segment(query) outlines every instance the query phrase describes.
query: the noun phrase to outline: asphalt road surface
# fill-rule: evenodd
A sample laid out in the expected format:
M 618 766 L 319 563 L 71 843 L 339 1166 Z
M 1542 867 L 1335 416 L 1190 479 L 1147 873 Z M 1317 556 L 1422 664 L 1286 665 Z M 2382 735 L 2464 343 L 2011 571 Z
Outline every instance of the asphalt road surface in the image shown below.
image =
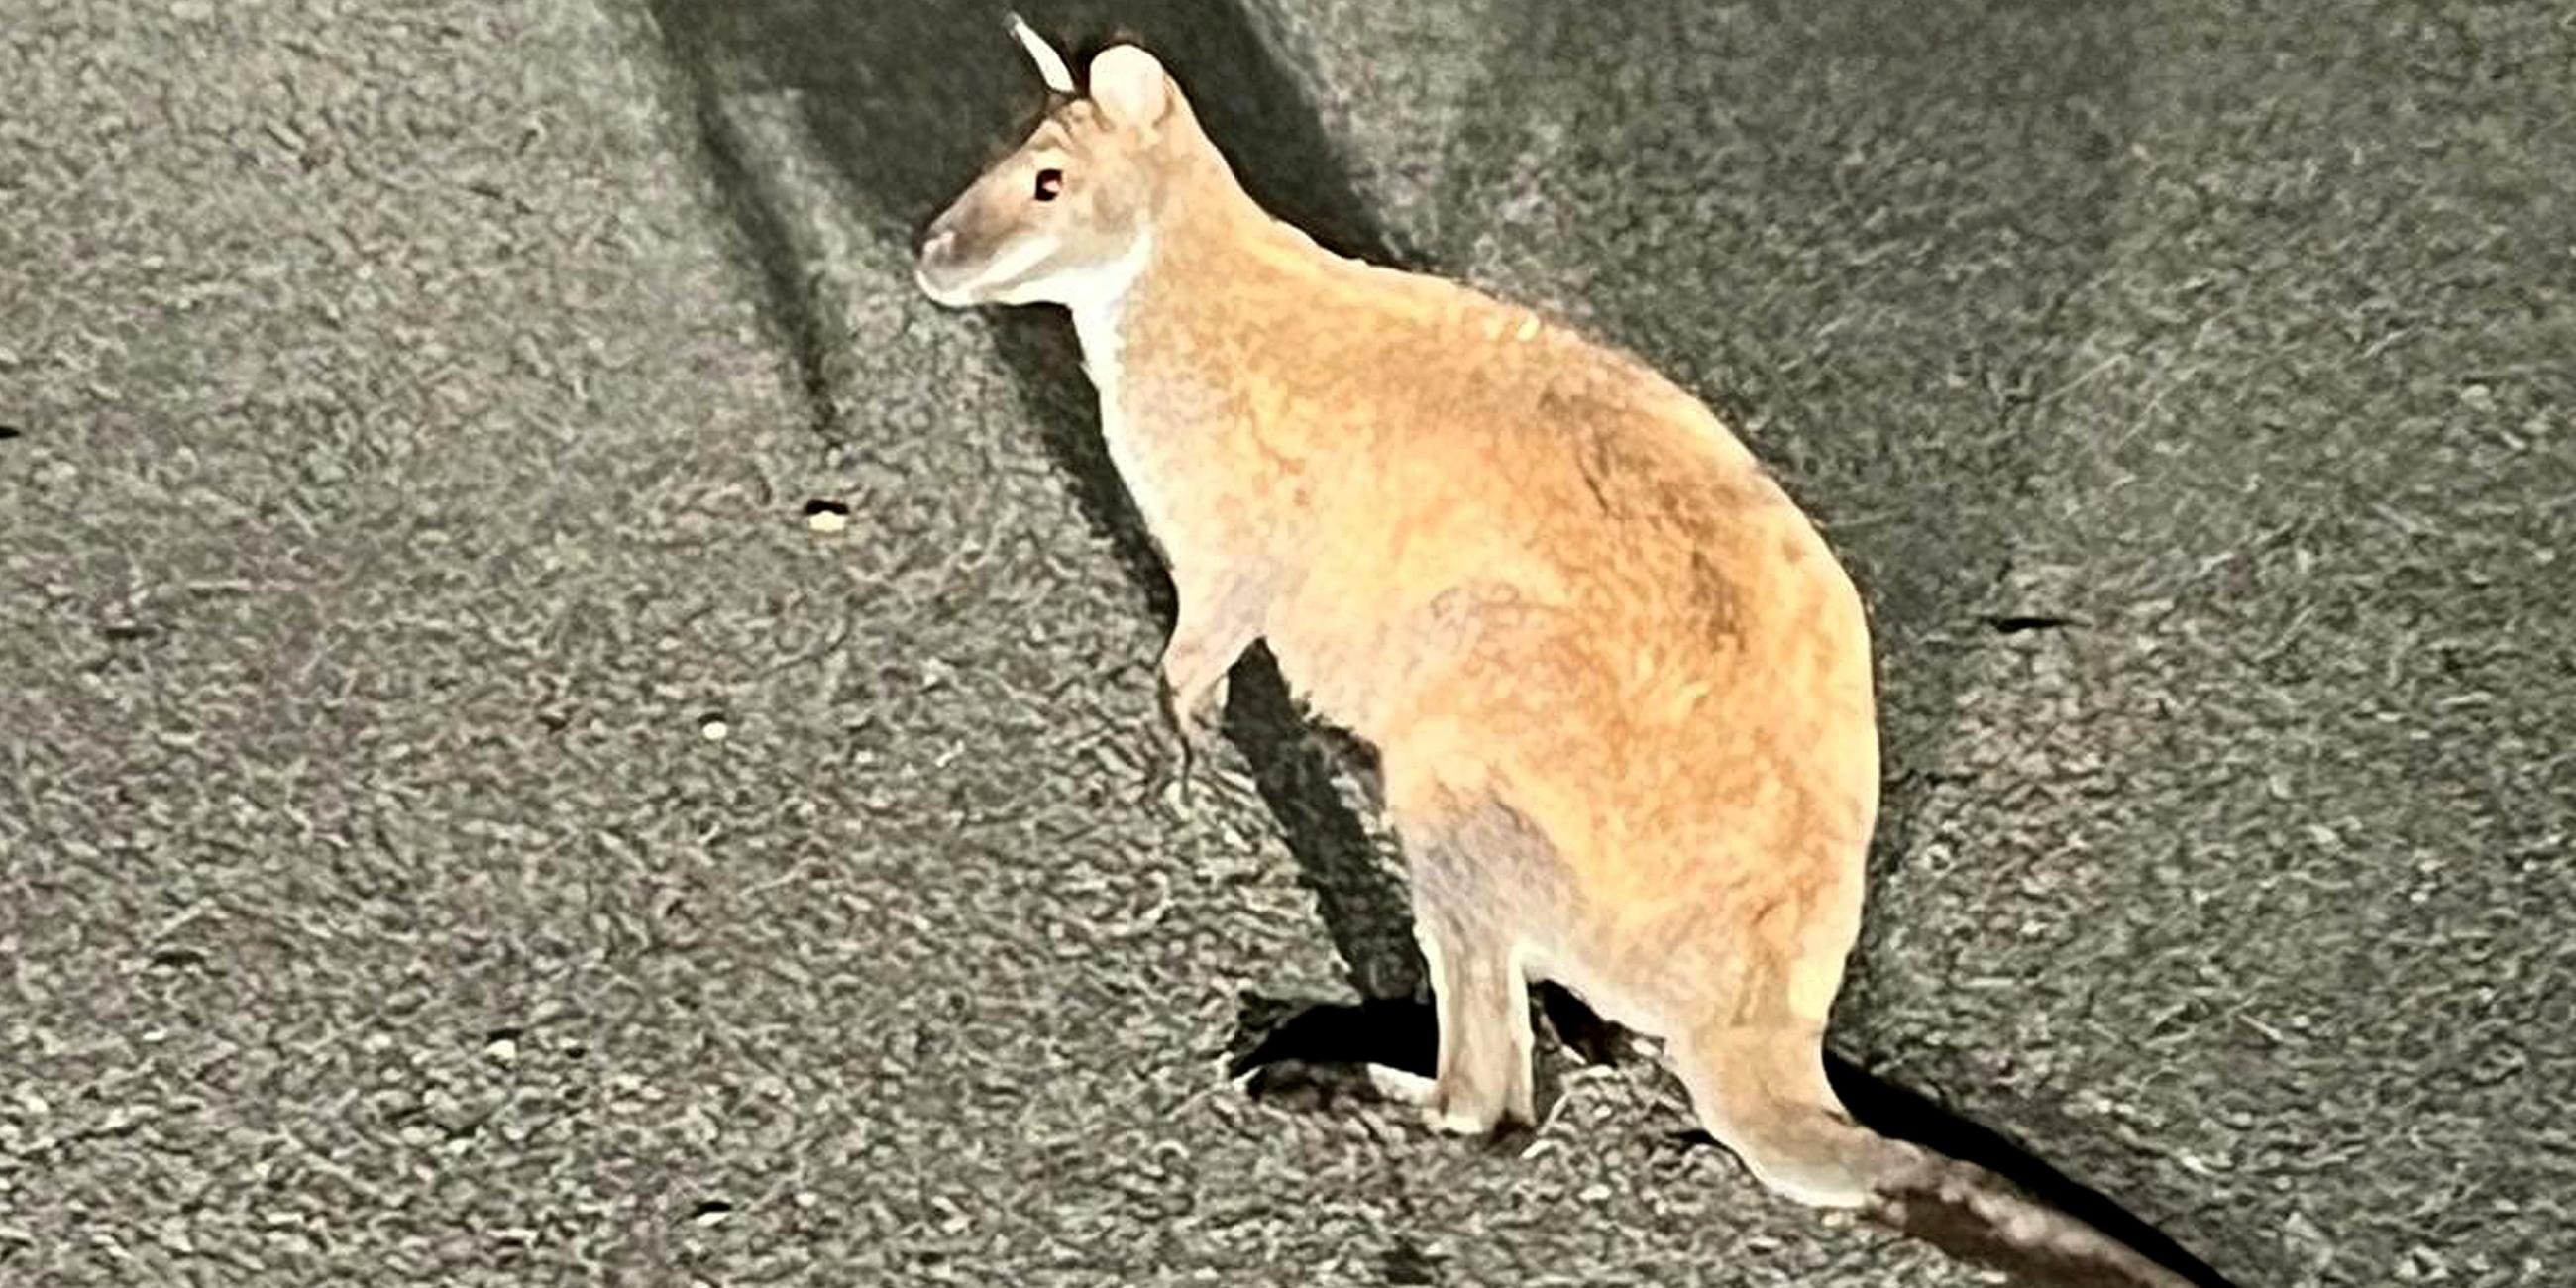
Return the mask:
M 983 3 L 805 0 L 9 2 L 0 30 L 0 1284 L 1957 1284 L 1977 1281 L 1930 1251 L 1770 1200 L 1691 1127 L 1667 1075 L 1621 1042 L 1544 1043 L 1555 1109 L 1532 1142 L 1479 1149 L 1311 1079 L 1230 1080 L 1228 1059 L 1268 1039 L 1423 1048 L 1402 901 L 1351 749 L 1297 734 L 1275 679 L 1248 665 L 1214 789 L 1187 814 L 1158 804 L 1152 666 L 1169 600 L 1102 458 L 1061 315 L 939 313 L 909 283 L 909 238 L 1037 106 L 1038 86 Z M 1028 2 L 1039 25 L 1081 47 L 1122 25 L 1164 53 L 1261 196 L 1342 249 L 1457 275 L 1578 319 L 1708 395 L 1819 517 L 1871 598 L 1887 695 L 1888 795 L 1869 926 L 1833 1036 L 1850 1069 L 2007 1137 L 2248 1285 L 2563 1284 L 2576 1274 L 2576 642 L 2576 24 L 2548 3 L 1553 3 L 1549 0 Z

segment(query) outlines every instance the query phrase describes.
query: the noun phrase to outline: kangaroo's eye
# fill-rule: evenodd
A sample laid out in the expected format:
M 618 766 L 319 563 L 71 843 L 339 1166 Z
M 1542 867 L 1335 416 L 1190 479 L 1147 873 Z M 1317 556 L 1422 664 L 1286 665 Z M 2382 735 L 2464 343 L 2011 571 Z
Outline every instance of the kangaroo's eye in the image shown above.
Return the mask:
M 1042 202 L 1054 200 L 1062 191 L 1064 180 L 1063 172 L 1059 169 L 1049 168 L 1039 171 L 1035 179 L 1034 198 Z

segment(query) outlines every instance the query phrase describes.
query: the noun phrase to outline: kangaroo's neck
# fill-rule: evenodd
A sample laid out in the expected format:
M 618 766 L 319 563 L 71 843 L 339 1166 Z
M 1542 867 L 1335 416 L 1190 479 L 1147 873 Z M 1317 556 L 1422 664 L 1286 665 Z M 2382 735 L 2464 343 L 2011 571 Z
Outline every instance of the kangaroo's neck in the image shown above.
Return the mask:
M 1314 264 L 1321 251 L 1304 234 L 1274 219 L 1238 185 L 1210 149 L 1209 169 L 1166 203 L 1150 229 L 1116 264 L 1101 271 L 1097 288 L 1067 302 L 1089 371 L 1106 399 L 1116 400 L 1126 372 L 1142 364 L 1164 367 L 1217 360 L 1255 319 L 1245 316 Z
M 1200 185 L 1187 202 L 1168 205 L 1138 247 L 1117 292 L 1101 292 L 1070 304 L 1087 371 L 1098 390 L 1105 445 L 1139 511 L 1170 559 L 1185 561 L 1240 559 L 1261 548 L 1272 517 L 1261 503 L 1244 501 L 1232 476 L 1243 471 L 1251 440 L 1261 436 L 1259 389 L 1281 357 L 1279 318 L 1297 314 L 1321 253 L 1303 235 L 1271 217 L 1229 180 L 1221 185 Z

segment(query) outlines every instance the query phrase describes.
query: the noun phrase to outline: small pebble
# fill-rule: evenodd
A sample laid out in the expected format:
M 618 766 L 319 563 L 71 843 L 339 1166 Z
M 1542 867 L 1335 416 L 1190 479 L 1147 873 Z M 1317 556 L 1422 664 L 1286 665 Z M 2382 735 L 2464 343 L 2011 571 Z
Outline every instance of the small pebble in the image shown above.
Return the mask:
M 730 730 L 728 723 L 720 718 L 708 718 L 701 725 L 702 736 L 709 742 L 722 742 L 729 736 Z

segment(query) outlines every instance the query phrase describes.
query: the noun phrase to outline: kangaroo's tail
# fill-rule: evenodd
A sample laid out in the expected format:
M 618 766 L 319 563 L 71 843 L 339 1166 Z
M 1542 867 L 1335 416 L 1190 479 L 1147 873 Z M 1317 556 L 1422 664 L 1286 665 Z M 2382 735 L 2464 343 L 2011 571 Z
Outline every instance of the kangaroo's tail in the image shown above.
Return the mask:
M 1727 1028 L 1703 1034 L 1673 1048 L 1677 1065 L 1705 1127 L 1771 1189 L 1812 1206 L 1850 1209 L 1962 1259 L 1998 1269 L 2035 1288 L 2230 1288 L 2215 1272 L 2165 1264 L 2092 1223 L 1983 1167 L 1874 1132 L 1851 1119 L 1824 1077 L 1820 1030 Z
M 1879 1178 L 1860 1210 L 1872 1219 L 1962 1259 L 1992 1266 L 2033 1284 L 2079 1288 L 2215 1288 L 2225 1282 L 2213 1276 L 2186 1276 L 1989 1170 L 1900 1142 L 1885 1142 L 1895 1152 L 1908 1155 Z

